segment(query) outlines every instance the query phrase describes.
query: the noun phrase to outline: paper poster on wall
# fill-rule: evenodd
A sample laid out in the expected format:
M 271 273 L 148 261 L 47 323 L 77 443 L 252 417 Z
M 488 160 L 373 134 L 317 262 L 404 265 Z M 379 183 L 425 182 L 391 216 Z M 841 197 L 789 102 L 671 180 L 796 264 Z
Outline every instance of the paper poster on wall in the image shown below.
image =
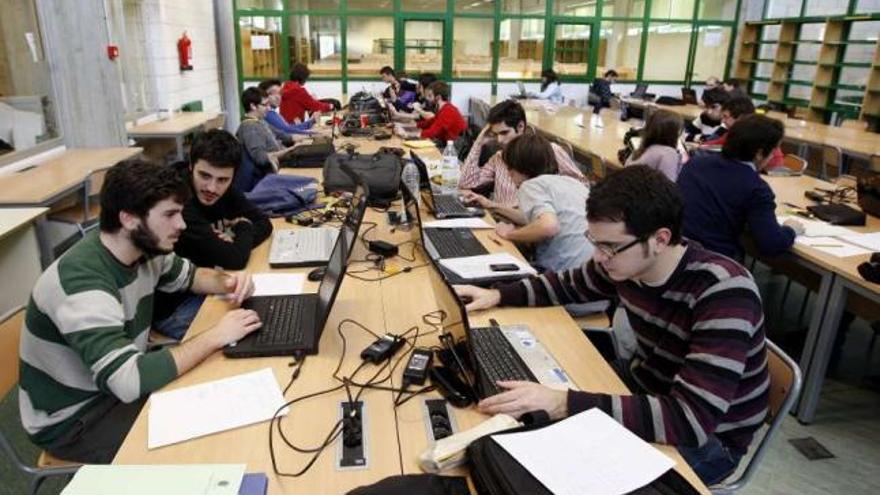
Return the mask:
M 271 49 L 271 40 L 270 36 L 266 35 L 252 35 L 251 38 L 251 46 L 252 50 L 267 50 Z
M 722 37 L 722 33 L 717 31 L 710 31 L 705 33 L 704 40 L 704 47 L 715 47 L 721 45 Z

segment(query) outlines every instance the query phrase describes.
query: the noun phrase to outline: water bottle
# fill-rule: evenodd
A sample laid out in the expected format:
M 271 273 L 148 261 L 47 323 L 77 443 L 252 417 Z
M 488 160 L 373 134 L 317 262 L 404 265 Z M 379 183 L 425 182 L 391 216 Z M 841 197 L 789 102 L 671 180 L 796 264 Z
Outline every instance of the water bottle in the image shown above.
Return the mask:
M 408 161 L 404 167 L 402 172 L 401 179 L 404 187 L 406 187 L 414 198 L 418 206 L 421 206 L 421 200 L 419 192 L 420 186 L 420 176 L 417 167 L 412 161 Z M 401 222 L 406 223 L 412 219 L 407 219 L 406 205 L 403 201 L 401 212 Z
M 443 159 L 442 172 L 442 189 L 447 194 L 457 194 L 460 172 L 458 154 L 452 140 L 448 140 L 445 148 L 442 154 Z

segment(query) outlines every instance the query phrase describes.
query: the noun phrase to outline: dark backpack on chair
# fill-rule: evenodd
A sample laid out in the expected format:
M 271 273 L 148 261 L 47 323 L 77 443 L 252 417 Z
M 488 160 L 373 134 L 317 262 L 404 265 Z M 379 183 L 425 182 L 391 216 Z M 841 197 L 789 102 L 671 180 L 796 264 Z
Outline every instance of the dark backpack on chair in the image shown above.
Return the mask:
M 343 191 L 355 192 L 355 184 L 351 177 L 342 170 L 342 165 L 346 164 L 365 181 L 369 189 L 368 205 L 375 206 L 387 206 L 398 197 L 402 167 L 402 159 L 394 153 L 381 151 L 374 154 L 362 154 L 351 152 L 335 153 L 328 158 L 325 164 L 323 172 L 324 189 L 327 194 Z

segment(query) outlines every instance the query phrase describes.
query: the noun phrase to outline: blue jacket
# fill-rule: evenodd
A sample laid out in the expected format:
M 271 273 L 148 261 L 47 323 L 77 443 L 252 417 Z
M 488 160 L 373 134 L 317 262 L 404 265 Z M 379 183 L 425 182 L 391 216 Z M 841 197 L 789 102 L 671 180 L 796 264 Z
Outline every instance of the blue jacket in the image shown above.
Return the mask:
M 278 112 L 270 110 L 266 113 L 265 120 L 270 126 L 287 134 L 309 134 L 309 129 L 314 125 L 314 120 L 310 119 L 298 124 L 288 124 Z
M 751 164 L 727 158 L 718 152 L 713 154 L 694 158 L 683 167 L 677 181 L 684 203 L 684 215 L 683 232 L 685 236 L 700 243 L 706 248 L 738 260 L 743 260 L 744 252 L 740 239 L 747 226 L 750 233 L 761 253 L 770 256 L 781 254 L 791 247 L 796 235 L 792 228 L 778 224 L 776 213 L 775 195 Z

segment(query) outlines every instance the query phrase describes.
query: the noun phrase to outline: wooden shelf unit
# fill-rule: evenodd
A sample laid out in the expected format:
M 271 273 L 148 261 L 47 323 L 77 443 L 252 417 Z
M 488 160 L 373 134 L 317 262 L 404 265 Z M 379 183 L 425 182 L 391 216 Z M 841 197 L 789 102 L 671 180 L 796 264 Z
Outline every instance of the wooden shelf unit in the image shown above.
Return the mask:
M 817 68 L 810 100 L 810 109 L 807 115 L 809 120 L 820 122 L 824 122 L 826 118 L 826 112 L 832 107 L 834 90 L 831 86 L 835 84 L 836 75 L 839 69 L 837 65 L 842 61 L 845 48 L 845 42 L 846 28 L 845 22 L 841 20 L 830 20 L 826 22 L 823 41 L 820 50 Z
M 769 101 L 774 102 L 782 102 L 785 98 L 786 89 L 785 87 L 790 75 L 790 68 L 794 59 L 796 48 L 796 41 L 798 34 L 798 24 L 794 22 L 782 21 L 781 26 L 777 49 L 774 60 L 774 67 L 767 96 Z
M 758 51 L 761 44 L 759 38 L 761 26 L 754 24 L 746 24 L 742 27 L 738 57 L 734 70 L 734 77 L 740 80 L 744 81 L 753 77 L 753 67 L 758 57 Z
M 281 37 L 281 33 L 250 27 L 242 27 L 240 31 L 241 40 L 242 72 L 245 77 L 278 77 L 281 73 L 280 48 Z M 252 49 L 252 36 L 269 36 L 270 40 L 270 49 Z
M 860 116 L 860 120 L 867 121 L 870 119 L 877 119 L 880 114 L 880 39 L 878 39 L 868 79 Z

